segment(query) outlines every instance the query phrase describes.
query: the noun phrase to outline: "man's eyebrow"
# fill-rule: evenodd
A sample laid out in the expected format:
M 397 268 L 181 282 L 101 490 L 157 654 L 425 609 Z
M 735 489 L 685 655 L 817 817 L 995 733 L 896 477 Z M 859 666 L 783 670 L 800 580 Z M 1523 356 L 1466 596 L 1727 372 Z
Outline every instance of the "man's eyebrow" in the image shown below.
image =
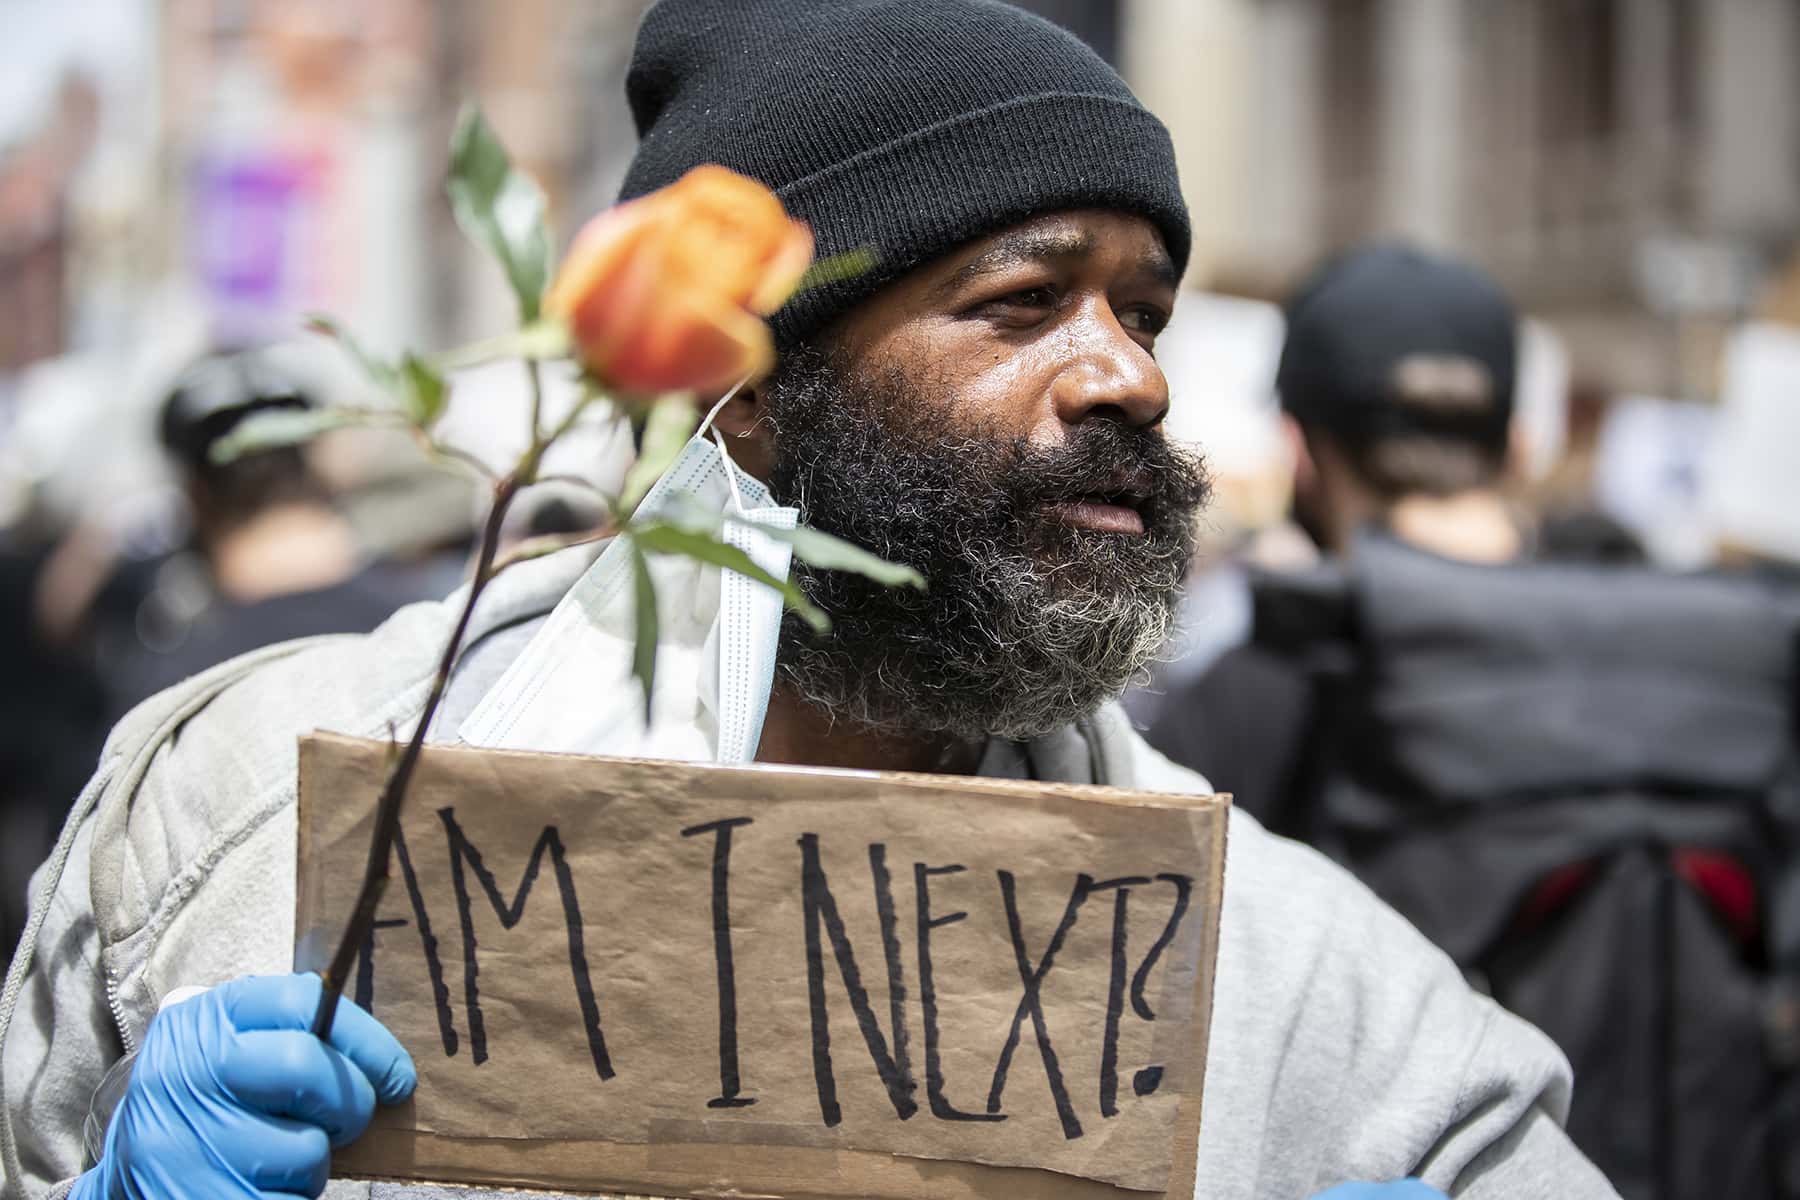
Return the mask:
M 1155 249 L 1140 256 L 1136 266 L 1156 284 L 1174 290 L 1179 287 L 1180 277 L 1172 259 L 1166 250 L 1159 245 Z
M 945 287 L 956 287 L 985 275 L 993 274 L 1026 263 L 1052 259 L 1081 257 L 1091 252 L 1094 246 L 1093 236 L 1085 231 L 1065 231 L 1021 230 L 998 235 L 990 246 L 956 271 L 946 283 Z
M 998 273 L 1025 263 L 1084 257 L 1095 249 L 1095 238 L 1088 231 L 1017 231 L 998 235 L 990 246 L 954 272 L 939 290 L 949 291 L 983 276 Z M 1172 260 L 1164 249 L 1160 245 L 1139 255 L 1135 266 L 1157 284 L 1173 289 L 1178 285 L 1179 277 Z

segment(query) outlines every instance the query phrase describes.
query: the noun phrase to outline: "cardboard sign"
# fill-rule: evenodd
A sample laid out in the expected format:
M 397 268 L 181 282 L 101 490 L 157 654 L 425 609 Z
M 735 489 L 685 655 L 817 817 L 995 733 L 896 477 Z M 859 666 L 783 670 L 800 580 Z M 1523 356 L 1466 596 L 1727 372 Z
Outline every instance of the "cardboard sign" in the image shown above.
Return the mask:
M 380 918 L 349 991 L 407 1044 L 420 1070 L 415 1100 L 378 1113 L 370 1133 L 338 1156 L 337 1171 L 349 1175 L 685 1197 L 1101 1197 L 1192 1196 L 1225 839 L 1225 801 L 1041 783 L 671 763 L 442 748 L 426 751 L 414 781 Z M 318 735 L 301 744 L 297 967 L 315 968 L 346 919 L 361 874 L 386 746 Z

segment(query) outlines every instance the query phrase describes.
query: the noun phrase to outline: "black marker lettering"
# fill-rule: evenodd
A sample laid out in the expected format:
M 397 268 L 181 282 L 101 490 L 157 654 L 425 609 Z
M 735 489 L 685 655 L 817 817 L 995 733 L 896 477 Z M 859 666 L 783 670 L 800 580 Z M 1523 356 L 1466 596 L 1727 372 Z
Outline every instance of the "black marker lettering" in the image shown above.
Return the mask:
M 485 868 L 479 852 L 456 823 L 452 806 L 438 810 L 448 835 L 452 866 L 452 875 L 463 936 L 465 994 L 473 1061 L 478 1065 L 487 1059 L 485 1024 L 479 1002 L 477 945 L 464 869 L 465 860 L 474 872 L 503 927 L 510 930 L 519 922 L 546 850 L 551 858 L 564 912 L 571 970 L 593 1064 L 602 1081 L 614 1076 L 601 1028 L 600 1017 L 585 956 L 583 927 L 574 884 L 557 828 L 546 825 L 533 850 L 511 903 L 505 902 L 493 874 Z
M 893 906 L 885 864 L 885 846 L 871 845 L 870 856 L 888 960 L 891 1011 L 897 1018 L 892 1056 L 873 1012 L 844 927 L 821 864 L 817 834 L 806 833 L 797 840 L 802 852 L 802 901 L 812 1028 L 812 1057 L 822 1119 L 827 1126 L 836 1126 L 842 1119 L 830 1054 L 829 1016 L 824 987 L 824 955 L 820 932 L 823 924 L 854 1013 L 871 1056 L 898 1116 L 905 1121 L 918 1110 L 912 1095 L 916 1088 L 907 1061 L 904 1020 L 904 985 L 899 970 L 897 939 L 893 932 Z
M 712 911 L 719 1018 L 718 1046 L 721 1093 L 706 1103 L 709 1108 L 732 1108 L 753 1105 L 756 1099 L 742 1096 L 737 1036 L 737 1011 L 729 903 L 729 865 L 733 829 L 753 823 L 750 817 L 735 817 L 694 826 L 681 830 L 682 837 L 692 837 L 711 832 L 716 834 L 712 866 Z
M 428 912 L 403 832 L 396 828 L 394 848 L 411 906 L 426 962 L 444 1053 L 448 1058 L 458 1054 L 459 1040 L 454 1025 L 452 1006 L 438 950 L 438 941 L 433 932 Z
M 880 931 L 889 984 L 890 1025 L 893 1041 L 893 1057 L 900 1077 L 906 1080 L 907 1109 L 900 1117 L 905 1120 L 917 1107 L 910 1097 L 916 1088 L 910 1073 L 909 1032 L 906 1015 L 906 994 L 895 904 L 893 899 L 891 877 L 886 864 L 884 843 L 872 843 L 868 850 Z
M 1014 876 L 1004 869 L 996 872 L 1005 906 L 1013 949 L 1024 990 L 995 1070 L 987 1102 L 987 1113 L 999 1113 L 1013 1052 L 1018 1044 L 1022 1022 L 1029 1013 L 1065 1139 L 1082 1137 L 1082 1129 L 1070 1103 L 1043 1014 L 1040 990 L 1057 952 L 1075 922 L 1080 907 L 1093 887 L 1092 877 L 1080 874 L 1059 924 L 1036 967 L 1031 964 L 1025 945 L 1017 906 Z
M 1150 883 L 1148 877 L 1125 877 L 1091 884 L 1089 894 L 1112 890 L 1116 892 L 1110 954 L 1109 986 L 1103 1033 L 1099 1083 L 1099 1105 L 1102 1116 L 1109 1118 L 1117 1114 L 1118 1043 L 1125 996 L 1127 968 L 1126 963 L 1127 916 L 1130 887 Z
M 1117 1114 L 1118 1044 L 1126 981 L 1126 963 L 1127 911 L 1130 892 L 1129 887 L 1121 887 L 1116 891 L 1110 957 L 1109 984 L 1102 1047 L 1099 1087 L 1099 1105 L 1102 1116 L 1109 1118 Z
M 1110 1117 L 1117 1114 L 1118 1052 L 1119 1025 L 1123 1012 L 1126 954 L 1127 908 L 1130 891 L 1129 885 L 1149 885 L 1150 879 L 1136 878 L 1098 884 L 1095 890 L 1117 885 L 1111 953 L 1111 968 L 1100 1077 L 1100 1106 L 1103 1116 Z M 1145 998 L 1150 972 L 1172 939 L 1188 907 L 1191 891 L 1190 877 L 1165 873 L 1156 876 L 1156 881 L 1170 883 L 1177 889 L 1174 907 L 1164 927 L 1132 977 L 1131 1001 L 1134 1011 L 1147 1022 L 1156 1017 Z M 1133 1092 L 1140 1097 L 1153 1093 L 1161 1083 L 1164 1067 L 1154 1064 L 1136 1071 L 1132 1079 Z
M 1155 1016 L 1144 996 L 1151 970 L 1173 938 L 1189 906 L 1192 887 L 1191 876 L 1160 872 L 1156 877 L 1157 881 L 1172 884 L 1176 890 L 1175 904 L 1162 932 L 1153 944 L 1134 976 L 1132 986 L 1132 1004 L 1138 1015 L 1145 1020 L 1154 1020 Z
M 404 919 L 373 920 L 368 934 L 359 950 L 358 955 L 353 998 L 355 1003 L 366 1011 L 373 1012 L 373 966 L 375 935 L 377 930 L 400 927 L 408 924 Z
M 915 862 L 914 869 L 916 899 L 920 997 L 923 1016 L 925 1067 L 928 1102 L 931 1113 L 940 1120 L 981 1122 L 1005 1120 L 1005 1113 L 970 1113 L 955 1108 L 945 1096 L 945 1084 L 940 1056 L 938 1012 L 930 945 L 930 931 L 965 919 L 968 913 L 960 911 L 933 918 L 931 914 L 928 881 L 930 877 L 963 872 L 963 865 L 931 866 Z

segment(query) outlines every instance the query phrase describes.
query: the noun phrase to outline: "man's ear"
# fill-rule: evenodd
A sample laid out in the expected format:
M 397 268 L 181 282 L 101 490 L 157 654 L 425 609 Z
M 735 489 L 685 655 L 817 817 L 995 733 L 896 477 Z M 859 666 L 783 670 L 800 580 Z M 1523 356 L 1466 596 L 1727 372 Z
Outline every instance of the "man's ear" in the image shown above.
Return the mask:
M 726 446 L 733 462 L 739 469 L 766 484 L 769 478 L 773 457 L 773 434 L 771 422 L 767 418 L 765 393 L 761 386 L 746 385 L 740 388 L 716 415 L 712 424 L 725 436 Z

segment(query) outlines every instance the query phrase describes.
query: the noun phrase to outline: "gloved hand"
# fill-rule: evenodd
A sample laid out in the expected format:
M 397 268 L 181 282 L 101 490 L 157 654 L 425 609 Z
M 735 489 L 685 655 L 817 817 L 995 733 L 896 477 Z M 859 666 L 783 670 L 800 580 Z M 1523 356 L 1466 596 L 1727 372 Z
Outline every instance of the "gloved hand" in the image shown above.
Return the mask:
M 167 1008 L 151 1022 L 124 1095 L 108 1127 L 102 1161 L 77 1181 L 70 1200 L 144 1200 L 319 1196 L 328 1178 L 330 1147 L 346 1145 L 365 1131 L 377 1102 L 393 1104 L 410 1095 L 416 1083 L 415 1065 L 399 1042 L 371 1016 L 346 1000 L 339 1004 L 328 1046 L 308 1032 L 322 986 L 318 975 L 242 977 Z
M 1347 1183 L 1336 1186 L 1316 1195 L 1312 1200 L 1445 1200 L 1444 1193 L 1416 1179 L 1411 1178 L 1387 1183 Z

